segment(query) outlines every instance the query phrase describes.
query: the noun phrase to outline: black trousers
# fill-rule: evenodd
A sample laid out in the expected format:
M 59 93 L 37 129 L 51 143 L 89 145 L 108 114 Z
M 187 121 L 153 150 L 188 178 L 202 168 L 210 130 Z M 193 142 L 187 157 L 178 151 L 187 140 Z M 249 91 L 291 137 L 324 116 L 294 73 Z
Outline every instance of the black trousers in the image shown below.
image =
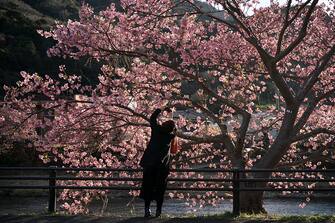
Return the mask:
M 156 200 L 158 209 L 159 208 L 161 208 L 162 203 L 163 203 L 165 191 L 167 186 L 167 179 L 169 172 L 169 167 L 161 165 L 159 166 L 150 166 L 144 167 L 143 172 L 143 178 L 141 190 L 140 194 L 140 198 L 144 199 L 146 203 Z

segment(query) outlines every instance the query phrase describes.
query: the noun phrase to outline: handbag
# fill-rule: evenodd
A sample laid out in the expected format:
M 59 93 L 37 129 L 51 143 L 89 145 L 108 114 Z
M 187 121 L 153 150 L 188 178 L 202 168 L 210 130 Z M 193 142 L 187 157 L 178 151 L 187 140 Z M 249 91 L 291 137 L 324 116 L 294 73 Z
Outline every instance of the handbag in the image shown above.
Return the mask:
M 171 147 L 170 152 L 171 154 L 175 154 L 179 151 L 180 147 L 179 144 L 178 139 L 179 138 L 175 137 L 174 138 L 171 142 Z

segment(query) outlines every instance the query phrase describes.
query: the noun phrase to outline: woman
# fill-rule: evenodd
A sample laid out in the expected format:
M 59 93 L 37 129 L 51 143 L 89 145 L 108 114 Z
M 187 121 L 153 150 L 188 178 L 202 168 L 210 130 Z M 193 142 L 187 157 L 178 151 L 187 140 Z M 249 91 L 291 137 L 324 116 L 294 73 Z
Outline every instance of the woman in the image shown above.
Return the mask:
M 161 109 L 156 109 L 150 118 L 151 136 L 150 140 L 146 149 L 141 159 L 140 164 L 143 168 L 143 178 L 141 191 L 140 196 L 145 202 L 145 217 L 151 217 L 150 204 L 152 200 L 156 200 L 157 204 L 156 217 L 159 217 L 161 214 L 162 206 L 167 183 L 167 178 L 169 173 L 170 155 L 170 147 L 171 143 L 175 137 L 176 128 L 173 120 L 169 120 L 165 122 L 161 125 L 158 124 L 157 119 L 160 113 L 161 113 Z M 164 111 L 171 112 L 167 107 Z

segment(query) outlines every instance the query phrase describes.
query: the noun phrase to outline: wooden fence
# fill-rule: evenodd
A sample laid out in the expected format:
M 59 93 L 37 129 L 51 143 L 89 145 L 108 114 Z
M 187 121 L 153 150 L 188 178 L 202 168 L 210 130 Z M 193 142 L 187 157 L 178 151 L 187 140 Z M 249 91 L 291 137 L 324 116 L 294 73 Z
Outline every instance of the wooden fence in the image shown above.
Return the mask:
M 290 188 L 253 187 L 241 187 L 241 183 L 272 182 L 322 182 L 324 183 L 335 182 L 335 179 L 329 178 L 325 179 L 307 178 L 303 179 L 293 178 L 246 178 L 241 176 L 247 173 L 263 172 L 268 172 L 295 173 L 299 172 L 304 173 L 328 173 L 334 176 L 335 172 L 335 169 L 329 169 L 325 170 L 317 169 L 313 170 L 309 169 L 285 170 L 286 169 L 256 169 L 252 170 L 226 169 L 172 169 L 171 172 L 178 172 L 183 173 L 187 172 L 202 173 L 225 173 L 230 174 L 230 178 L 223 179 L 219 178 L 168 178 L 168 181 L 183 182 L 204 182 L 229 183 L 230 185 L 222 187 L 208 187 L 204 188 L 186 187 L 168 187 L 167 190 L 182 191 L 228 191 L 232 192 L 233 198 L 233 215 L 240 215 L 240 191 L 305 191 L 328 192 L 335 192 L 335 187 L 315 188 L 298 187 Z M 0 167 L 0 181 L 9 180 L 48 180 L 48 185 L 0 185 L 0 189 L 49 189 L 49 196 L 48 209 L 50 213 L 56 212 L 56 189 L 74 189 L 79 190 L 84 189 L 107 190 L 139 190 L 140 186 L 115 186 L 83 186 L 57 185 L 57 181 L 75 180 L 86 181 L 84 180 L 103 181 L 127 181 L 138 182 L 142 181 L 142 178 L 122 177 L 82 177 L 58 175 L 58 173 L 66 173 L 66 171 L 72 171 L 76 172 L 81 171 L 104 172 L 141 172 L 143 169 L 123 169 L 101 168 L 64 168 L 52 166 L 50 167 Z M 21 171 L 25 172 L 34 171 L 46 171 L 50 174 L 43 176 L 32 176 L 26 175 L 22 176 L 7 174 L 11 171 Z M 6 171 L 6 175 L 3 175 L 4 171 Z

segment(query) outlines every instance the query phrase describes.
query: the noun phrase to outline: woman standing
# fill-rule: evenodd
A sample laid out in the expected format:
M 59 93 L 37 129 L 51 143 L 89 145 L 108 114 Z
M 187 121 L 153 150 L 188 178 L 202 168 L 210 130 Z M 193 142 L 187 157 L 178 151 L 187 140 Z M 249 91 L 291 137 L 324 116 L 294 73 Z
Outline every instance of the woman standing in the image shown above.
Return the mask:
M 150 140 L 146 149 L 141 159 L 140 164 L 143 169 L 143 178 L 141 191 L 140 196 L 145 202 L 145 217 L 151 217 L 150 204 L 152 200 L 156 200 L 157 204 L 156 217 L 160 217 L 161 213 L 164 196 L 167 184 L 167 178 L 169 173 L 170 155 L 170 148 L 173 141 L 175 137 L 176 129 L 175 124 L 173 120 L 169 120 L 159 125 L 157 121 L 158 116 L 161 112 L 161 109 L 156 109 L 150 118 L 151 136 Z M 172 111 L 168 108 L 166 108 L 165 111 L 170 112 Z

